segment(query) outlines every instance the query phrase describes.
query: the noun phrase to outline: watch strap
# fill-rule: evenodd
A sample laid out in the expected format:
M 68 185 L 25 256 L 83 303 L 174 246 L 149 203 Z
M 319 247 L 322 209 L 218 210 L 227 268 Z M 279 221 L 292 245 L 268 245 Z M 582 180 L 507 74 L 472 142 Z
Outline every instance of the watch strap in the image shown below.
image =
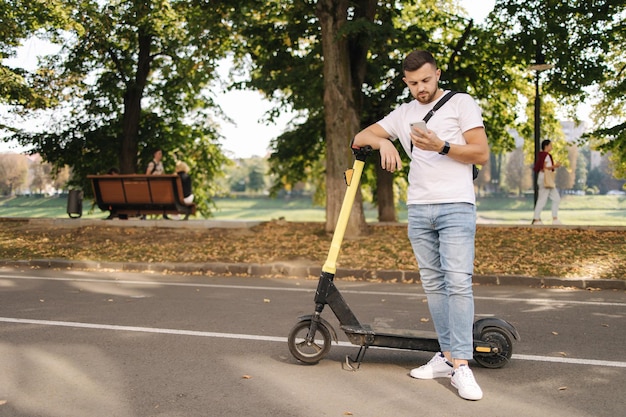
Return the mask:
M 450 145 L 448 141 L 445 141 L 442 150 L 438 153 L 441 155 L 447 155 L 450 149 Z

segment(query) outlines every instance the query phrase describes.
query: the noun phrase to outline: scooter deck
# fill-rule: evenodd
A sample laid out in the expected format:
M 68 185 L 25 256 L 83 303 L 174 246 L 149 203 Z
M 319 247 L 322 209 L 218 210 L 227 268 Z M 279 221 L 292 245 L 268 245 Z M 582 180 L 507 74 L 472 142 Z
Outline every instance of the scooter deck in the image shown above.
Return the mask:
M 436 332 L 428 331 L 384 328 L 378 327 L 374 328 L 368 325 L 354 326 L 342 325 L 341 328 L 349 338 L 351 343 L 360 346 L 373 346 L 437 352 L 440 349 Z

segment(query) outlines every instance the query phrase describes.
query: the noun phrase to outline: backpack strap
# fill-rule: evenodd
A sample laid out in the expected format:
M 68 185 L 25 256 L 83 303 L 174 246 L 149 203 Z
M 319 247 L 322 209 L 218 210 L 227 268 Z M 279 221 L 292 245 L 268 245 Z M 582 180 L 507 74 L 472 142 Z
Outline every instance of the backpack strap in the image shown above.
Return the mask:
M 427 123 L 431 118 L 437 110 L 438 110 L 448 101 L 456 94 L 462 92 L 454 91 L 450 91 L 444 95 L 437 103 L 426 115 L 422 120 Z M 472 174 L 474 180 L 476 179 L 479 173 L 478 167 L 474 163 L 472 167 L 473 171 Z M 411 140 L 410 146 L 411 154 L 414 146 Z
M 423 119 L 423 121 L 427 123 L 431 118 L 437 110 L 438 110 L 448 101 L 456 94 L 461 92 L 455 91 L 450 91 L 444 95 L 436 104 L 426 115 Z M 411 140 L 410 146 L 410 150 L 412 154 L 413 146 L 414 148 L 412 141 Z
M 457 91 L 451 91 L 447 93 L 446 93 L 439 101 L 426 115 L 423 119 L 423 121 L 427 123 L 437 110 L 443 106 L 448 100 L 452 98 L 455 94 L 460 93 Z

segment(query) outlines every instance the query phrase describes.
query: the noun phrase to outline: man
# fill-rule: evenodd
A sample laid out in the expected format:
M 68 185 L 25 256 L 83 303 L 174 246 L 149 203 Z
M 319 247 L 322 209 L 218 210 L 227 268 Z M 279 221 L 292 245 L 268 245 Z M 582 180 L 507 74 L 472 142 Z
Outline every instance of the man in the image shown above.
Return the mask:
M 391 172 L 401 169 L 401 159 L 391 140 L 399 139 L 403 148 L 411 158 L 407 201 L 408 207 L 408 234 L 420 271 L 421 279 L 441 349 L 428 363 L 411 371 L 410 375 L 415 378 L 426 379 L 451 376 L 451 382 L 461 397 L 470 400 L 479 400 L 483 395 L 467 363 L 473 356 L 473 338 L 472 333 L 474 314 L 472 283 L 476 221 L 476 211 L 472 172 L 472 164 L 484 164 L 488 159 L 489 151 L 480 108 L 468 94 L 456 94 L 431 117 L 426 130 L 410 127 L 411 123 L 421 121 L 445 94 L 437 85 L 441 74 L 432 55 L 426 51 L 413 51 L 406 57 L 403 66 L 404 80 L 415 100 L 402 105 L 378 122 L 361 131 L 355 136 L 354 145 L 361 147 L 368 145 L 380 151 L 382 168 Z

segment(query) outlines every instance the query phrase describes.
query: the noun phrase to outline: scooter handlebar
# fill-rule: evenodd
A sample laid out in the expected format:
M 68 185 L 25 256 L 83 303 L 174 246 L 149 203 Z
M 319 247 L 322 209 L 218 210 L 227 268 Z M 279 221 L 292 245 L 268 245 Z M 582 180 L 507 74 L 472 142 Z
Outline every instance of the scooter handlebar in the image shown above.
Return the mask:
M 356 159 L 361 161 L 365 161 L 370 154 L 372 153 L 373 149 L 370 145 L 367 145 L 363 147 L 359 147 L 354 145 L 354 140 L 352 140 L 351 143 L 351 149 Z

